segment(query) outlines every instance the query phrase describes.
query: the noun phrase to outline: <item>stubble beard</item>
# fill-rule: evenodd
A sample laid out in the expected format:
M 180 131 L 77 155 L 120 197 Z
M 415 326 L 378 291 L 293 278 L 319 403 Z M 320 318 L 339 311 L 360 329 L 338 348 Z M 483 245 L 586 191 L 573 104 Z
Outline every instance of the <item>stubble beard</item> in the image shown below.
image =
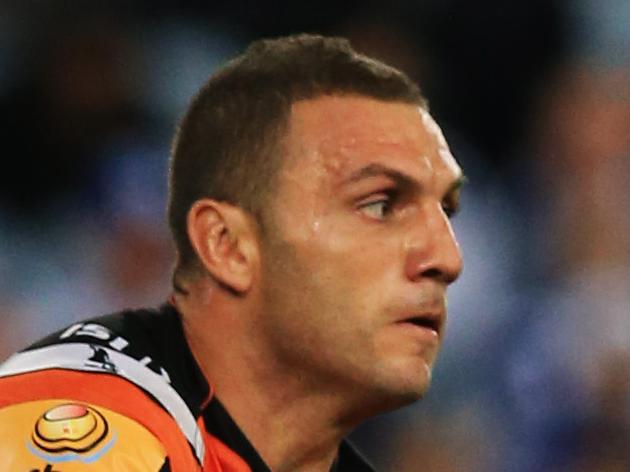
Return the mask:
M 358 311 L 358 307 L 321 304 L 314 306 L 319 300 L 349 300 L 358 295 L 349 293 L 341 296 L 342 288 L 332 288 L 312 283 L 312 275 L 307 263 L 301 260 L 295 247 L 275 233 L 265 241 L 265 272 L 262 276 L 262 308 L 261 319 L 265 325 L 258 334 L 264 336 L 274 366 L 299 389 L 306 394 L 337 397 L 337 403 L 344 406 L 343 411 L 347 422 L 356 425 L 370 417 L 411 404 L 424 396 L 430 384 L 434 355 L 424 354 L 416 367 L 413 359 L 403 360 L 413 365 L 393 366 L 379 354 L 374 338 L 379 326 L 363 327 L 361 332 L 352 332 L 359 327 L 350 323 L 336 322 L 344 318 L 344 313 Z M 322 327 L 322 323 L 327 324 L 328 332 Z M 340 329 L 331 330 L 331 325 Z

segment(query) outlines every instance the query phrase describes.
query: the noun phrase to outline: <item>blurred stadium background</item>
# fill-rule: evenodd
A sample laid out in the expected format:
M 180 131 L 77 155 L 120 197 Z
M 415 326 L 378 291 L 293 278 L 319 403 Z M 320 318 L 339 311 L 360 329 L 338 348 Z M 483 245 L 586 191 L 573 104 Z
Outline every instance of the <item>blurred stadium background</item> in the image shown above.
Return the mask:
M 156 305 L 168 294 L 172 252 L 163 216 L 167 159 L 173 129 L 189 98 L 218 64 L 241 50 L 251 39 L 304 31 L 347 36 L 357 48 L 398 65 L 421 83 L 433 111 L 470 179 L 462 200 L 463 212 L 454 220 L 466 261 L 463 276 L 451 291 L 449 330 L 428 398 L 416 405 L 370 422 L 354 434 L 358 444 L 382 471 L 540 471 L 630 471 L 630 190 L 630 3 L 626 0 L 500 0 L 332 1 L 122 1 L 1 0 L 0 5 L 0 126 L 2 166 L 0 173 L 0 359 L 42 335 L 75 320 L 131 306 Z

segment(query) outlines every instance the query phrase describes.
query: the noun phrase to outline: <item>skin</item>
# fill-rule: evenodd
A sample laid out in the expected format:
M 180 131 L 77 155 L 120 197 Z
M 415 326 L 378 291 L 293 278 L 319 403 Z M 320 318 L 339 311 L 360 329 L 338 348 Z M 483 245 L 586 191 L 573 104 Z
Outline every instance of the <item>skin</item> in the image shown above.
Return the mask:
M 379 101 L 359 96 L 326 96 L 294 103 L 285 142 L 286 157 L 261 230 L 251 216 L 236 207 L 210 200 L 199 201 L 191 208 L 188 221 L 190 238 L 209 275 L 189 281 L 188 294 L 176 296 L 192 349 L 215 392 L 273 471 L 329 471 L 340 441 L 364 419 L 418 400 L 425 393 L 444 332 L 447 286 L 457 278 L 462 268 L 461 255 L 448 218 L 457 206 L 462 173 L 436 124 L 426 111 L 414 105 Z M 414 317 L 431 318 L 431 327 L 420 327 L 408 321 Z

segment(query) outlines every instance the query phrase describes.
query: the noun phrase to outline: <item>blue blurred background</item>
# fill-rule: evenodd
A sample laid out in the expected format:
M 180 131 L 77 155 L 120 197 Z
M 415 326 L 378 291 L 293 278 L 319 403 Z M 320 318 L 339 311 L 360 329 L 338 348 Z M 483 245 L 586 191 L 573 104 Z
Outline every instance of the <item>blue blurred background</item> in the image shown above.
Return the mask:
M 78 319 L 128 307 L 160 304 L 168 294 L 172 249 L 164 219 L 167 159 L 174 126 L 192 94 L 220 63 L 243 49 L 252 39 L 304 31 L 346 36 L 360 50 L 396 65 L 419 81 L 455 153 L 470 178 L 455 225 L 465 256 L 465 271 L 450 293 L 448 335 L 427 399 L 413 406 L 370 422 L 355 433 L 356 442 L 382 471 L 604 471 L 630 471 L 630 190 L 630 3 L 626 0 L 584 0 L 472 1 L 458 0 L 309 2 L 247 0 L 228 2 L 4 0 L 0 2 L 0 324 L 0 359 L 48 332 Z

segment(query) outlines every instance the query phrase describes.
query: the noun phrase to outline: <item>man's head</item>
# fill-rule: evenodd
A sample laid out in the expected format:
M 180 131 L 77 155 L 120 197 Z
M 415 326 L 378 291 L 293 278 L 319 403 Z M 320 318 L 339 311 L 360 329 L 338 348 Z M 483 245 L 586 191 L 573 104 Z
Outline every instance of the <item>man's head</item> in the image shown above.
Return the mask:
M 402 73 L 352 52 L 345 41 L 303 36 L 254 45 L 248 53 L 219 73 L 201 93 L 184 122 L 175 148 L 171 188 L 171 220 L 182 262 L 194 257 L 205 273 L 234 296 L 232 300 L 254 300 L 242 316 L 252 322 L 242 335 L 261 366 L 293 373 L 315 393 L 326 388 L 364 410 L 351 413 L 360 416 L 404 404 L 424 394 L 443 333 L 445 313 L 445 290 L 461 271 L 461 258 L 448 217 L 457 208 L 462 175 L 439 129 L 427 111 L 417 88 Z
M 417 85 L 399 71 L 355 52 L 345 39 L 305 35 L 255 42 L 241 55 L 214 74 L 194 98 L 179 128 L 172 151 L 168 216 L 178 255 L 176 275 L 200 268 L 197 257 L 188 237 L 186 223 L 187 213 L 194 201 L 205 197 L 232 203 L 247 210 L 260 220 L 284 158 L 283 144 L 293 103 L 325 95 L 360 95 L 382 100 L 426 105 Z

